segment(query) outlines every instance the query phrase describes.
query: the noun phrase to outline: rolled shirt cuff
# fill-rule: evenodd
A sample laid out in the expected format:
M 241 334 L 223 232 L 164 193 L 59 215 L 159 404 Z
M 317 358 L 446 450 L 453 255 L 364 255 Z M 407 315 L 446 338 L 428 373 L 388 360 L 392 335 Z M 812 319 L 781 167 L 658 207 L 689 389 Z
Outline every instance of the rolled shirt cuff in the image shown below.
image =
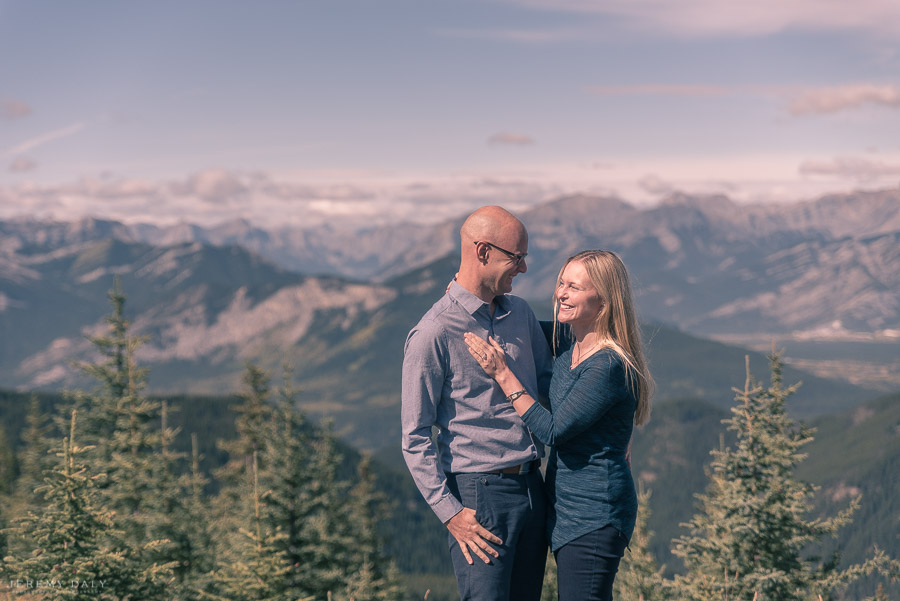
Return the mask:
M 432 506 L 432 509 L 442 523 L 446 524 L 449 520 L 461 511 L 465 507 L 452 494 L 448 494 Z

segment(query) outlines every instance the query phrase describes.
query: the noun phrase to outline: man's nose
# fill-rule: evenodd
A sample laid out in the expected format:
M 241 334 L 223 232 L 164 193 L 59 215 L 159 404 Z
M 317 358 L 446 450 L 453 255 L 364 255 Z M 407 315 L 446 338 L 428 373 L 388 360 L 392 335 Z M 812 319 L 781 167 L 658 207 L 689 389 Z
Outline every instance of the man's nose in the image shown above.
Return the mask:
M 523 273 L 527 272 L 527 268 L 526 259 L 524 258 L 519 262 L 518 267 L 518 272 Z

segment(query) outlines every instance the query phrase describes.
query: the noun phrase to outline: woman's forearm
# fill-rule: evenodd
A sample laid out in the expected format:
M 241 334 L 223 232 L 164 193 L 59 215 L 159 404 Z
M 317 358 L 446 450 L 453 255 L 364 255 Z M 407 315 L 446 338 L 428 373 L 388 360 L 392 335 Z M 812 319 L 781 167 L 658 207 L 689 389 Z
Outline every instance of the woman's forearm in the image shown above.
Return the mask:
M 508 398 L 516 393 L 525 390 L 521 383 L 507 366 L 504 371 L 496 375 L 496 380 L 507 397 Z M 535 403 L 534 399 L 526 392 L 518 396 L 511 401 L 514 409 L 521 416 Z

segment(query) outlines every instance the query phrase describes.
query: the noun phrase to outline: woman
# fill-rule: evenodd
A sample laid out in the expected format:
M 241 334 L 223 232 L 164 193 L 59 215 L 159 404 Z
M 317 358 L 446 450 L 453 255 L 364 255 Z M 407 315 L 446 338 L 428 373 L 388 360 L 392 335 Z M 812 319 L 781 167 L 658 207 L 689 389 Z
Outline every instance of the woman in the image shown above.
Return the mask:
M 648 421 L 654 383 L 644 360 L 629 280 L 624 264 L 614 252 L 584 251 L 569 258 L 559 273 L 554 300 L 554 347 L 564 323 L 573 345 L 556 358 L 550 390 L 550 411 L 529 396 L 506 364 L 504 350 L 492 337 L 485 341 L 470 333 L 465 334 L 470 353 L 498 384 L 536 438 L 552 447 L 547 470 L 547 487 L 554 509 L 548 525 L 551 547 L 558 563 L 559 601 L 610 600 L 617 567 L 635 527 L 637 508 L 635 488 L 626 455 L 634 424 L 640 425 Z

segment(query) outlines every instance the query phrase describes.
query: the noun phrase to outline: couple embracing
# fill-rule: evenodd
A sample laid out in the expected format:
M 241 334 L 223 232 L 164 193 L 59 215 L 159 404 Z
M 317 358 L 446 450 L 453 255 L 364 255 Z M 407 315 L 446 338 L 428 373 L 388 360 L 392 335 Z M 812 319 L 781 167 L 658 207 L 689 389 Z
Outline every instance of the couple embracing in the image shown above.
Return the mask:
M 618 256 L 608 251 L 585 251 L 572 256 L 561 269 L 554 294 L 554 322 L 549 336 L 523 299 L 510 295 L 513 278 L 527 270 L 528 235 L 523 224 L 504 208 L 494 206 L 477 209 L 461 226 L 461 261 L 456 280 L 410 332 L 406 342 L 402 376 L 402 448 L 408 468 L 428 504 L 449 531 L 450 550 L 461 600 L 537 601 L 541 595 L 548 543 L 557 560 L 560 601 L 611 600 L 613 581 L 636 520 L 637 500 L 627 455 L 633 427 L 649 420 L 653 381 L 645 363 L 627 272 Z M 551 447 L 544 482 L 540 470 L 545 445 Z

